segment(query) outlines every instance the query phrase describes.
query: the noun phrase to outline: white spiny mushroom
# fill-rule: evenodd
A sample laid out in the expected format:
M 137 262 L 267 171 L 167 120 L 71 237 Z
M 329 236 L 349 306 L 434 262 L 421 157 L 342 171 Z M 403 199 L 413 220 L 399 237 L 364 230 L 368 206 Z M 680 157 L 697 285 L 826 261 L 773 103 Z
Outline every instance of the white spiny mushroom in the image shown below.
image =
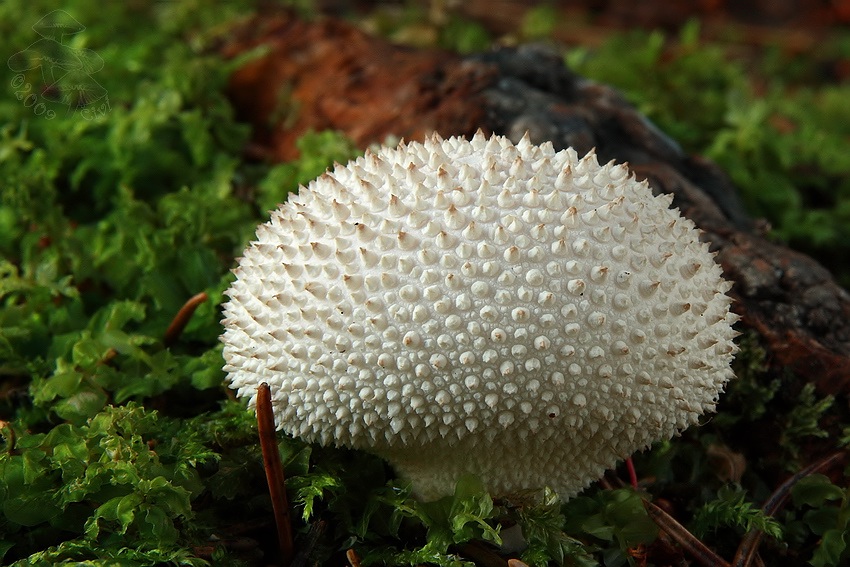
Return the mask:
M 239 262 L 224 310 L 224 354 L 229 382 L 240 396 L 253 398 L 260 382 L 271 385 L 277 424 L 283 431 L 308 441 L 364 449 L 386 458 L 425 500 L 450 493 L 462 473 L 476 473 L 494 495 L 547 485 L 568 499 L 618 461 L 697 422 L 699 415 L 711 411 L 731 374 L 730 363 L 736 349 L 727 283 L 693 223 L 670 208 L 670 195 L 653 196 L 646 182 L 636 182 L 623 165 L 599 165 L 593 152 L 581 159 L 573 152 L 478 134 L 470 140 L 437 138 L 371 153 L 321 176 L 273 212 Z

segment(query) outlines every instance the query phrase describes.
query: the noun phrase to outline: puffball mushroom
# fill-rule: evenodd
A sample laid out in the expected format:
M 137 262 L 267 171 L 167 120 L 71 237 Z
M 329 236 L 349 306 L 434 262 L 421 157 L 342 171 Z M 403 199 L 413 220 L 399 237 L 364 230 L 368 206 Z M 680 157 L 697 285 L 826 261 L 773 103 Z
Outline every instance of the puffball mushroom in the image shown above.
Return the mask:
M 317 178 L 273 212 L 239 261 L 224 312 L 224 360 L 230 386 L 253 401 L 259 383 L 271 385 L 277 427 L 306 441 L 365 450 L 385 458 L 424 500 L 450 494 L 463 473 L 477 474 L 494 496 L 547 486 L 569 499 L 622 459 L 697 422 L 701 414 L 712 411 L 725 384 L 733 375 L 729 365 L 736 350 L 729 287 L 695 224 L 670 208 L 671 196 L 656 196 L 621 165 L 599 165 L 593 152 L 580 159 L 572 149 L 556 152 L 550 144 L 534 145 L 525 138 L 515 145 L 506 138 L 479 133 L 470 140 L 438 137 L 372 152 Z

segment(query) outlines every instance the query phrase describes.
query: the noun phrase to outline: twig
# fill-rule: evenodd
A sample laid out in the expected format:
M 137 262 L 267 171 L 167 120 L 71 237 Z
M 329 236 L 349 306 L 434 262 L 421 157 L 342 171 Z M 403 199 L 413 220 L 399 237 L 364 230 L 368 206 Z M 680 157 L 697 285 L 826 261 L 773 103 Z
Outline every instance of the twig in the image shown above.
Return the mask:
M 278 448 L 271 398 L 270 386 L 264 382 L 258 386 L 256 408 L 259 438 L 263 459 L 278 535 L 280 549 L 283 565 L 289 566 L 294 556 L 294 547 L 289 507 L 285 486 L 285 478 Z
M 771 517 L 781 510 L 790 495 L 791 490 L 795 484 L 805 477 L 830 467 L 845 457 L 845 452 L 841 451 L 833 454 L 807 467 L 791 477 L 775 490 L 762 507 L 762 511 L 766 516 Z M 757 557 L 757 552 L 764 535 L 763 531 L 753 529 L 746 534 L 740 544 L 732 563 L 733 567 L 748 567 Z
M 353 548 L 346 551 L 346 557 L 348 561 L 350 567 L 361 567 L 360 562 L 361 561 L 359 556 Z
M 633 462 L 631 457 L 628 457 L 625 461 L 626 467 L 628 472 L 631 485 L 634 490 L 638 491 L 638 480 L 636 470 Z
M 208 300 L 208 296 L 205 292 L 201 292 L 190 298 L 180 309 L 171 322 L 164 335 L 163 341 L 166 346 L 172 346 L 180 336 L 197 307 Z
M 661 508 L 643 498 L 643 503 L 650 518 L 700 564 L 705 567 L 729 567 L 730 565 L 690 532 L 676 520 Z

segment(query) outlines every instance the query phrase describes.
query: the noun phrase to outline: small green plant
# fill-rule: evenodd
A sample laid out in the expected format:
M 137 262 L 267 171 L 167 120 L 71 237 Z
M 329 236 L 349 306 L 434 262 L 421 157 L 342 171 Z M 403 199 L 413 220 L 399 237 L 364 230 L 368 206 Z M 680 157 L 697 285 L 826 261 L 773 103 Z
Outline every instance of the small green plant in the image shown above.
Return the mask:
M 563 512 L 566 519 L 564 531 L 578 538 L 587 539 L 601 549 L 605 565 L 621 565 L 630 560 L 628 551 L 633 548 L 654 541 L 658 533 L 658 527 L 647 514 L 639 494 L 630 489 L 600 491 L 588 496 L 579 496 L 565 503 Z
M 695 535 L 702 537 L 710 532 L 722 527 L 733 527 L 744 533 L 757 529 L 776 539 L 782 539 L 782 528 L 778 521 L 771 517 L 765 515 L 763 511 L 753 506 L 751 502 L 746 500 L 747 494 L 740 486 L 728 485 L 721 488 L 718 492 L 717 499 L 706 503 L 696 512 L 693 522 Z
M 765 417 L 771 404 L 782 386 L 782 380 L 769 374 L 765 360 L 766 354 L 754 332 L 746 332 L 736 340 L 740 349 L 733 364 L 735 379 L 730 382 L 722 401 L 723 406 L 734 408 L 738 411 L 726 411 L 715 417 L 713 421 L 727 427 L 744 422 L 755 422 Z
M 813 383 L 805 384 L 798 397 L 798 404 L 789 413 L 786 418 L 786 423 L 779 443 L 796 458 L 800 451 L 800 440 L 807 438 L 825 438 L 829 436 L 829 432 L 822 427 L 821 420 L 828 410 L 833 406 L 834 396 L 817 397 Z
M 0 492 L 2 499 L 4 541 L 0 545 L 5 552 L 14 551 L 19 557 L 35 551 L 28 561 L 57 561 L 61 559 L 88 558 L 95 548 L 97 558 L 119 560 L 173 561 L 184 565 L 201 564 L 188 552 L 186 538 L 192 538 L 191 521 L 194 516 L 190 501 L 204 490 L 196 467 L 215 459 L 215 453 L 191 439 L 155 438 L 160 432 L 156 414 L 132 403 L 121 407 L 109 407 L 81 427 L 62 423 L 45 434 L 28 435 L 20 432 L 14 447 L 0 457 Z M 46 551 L 36 551 L 44 543 L 53 544 Z
M 475 539 L 486 541 L 497 545 L 501 543 L 497 526 L 493 525 L 495 510 L 493 503 L 477 478 L 470 476 L 459 479 L 454 495 L 433 502 L 423 503 L 413 500 L 406 489 L 391 487 L 376 496 L 375 503 L 392 508 L 387 534 L 397 537 L 405 519 L 425 528 L 425 543 L 417 549 L 398 550 L 390 546 L 369 549 L 363 557 L 365 565 L 386 563 L 398 565 L 408 564 L 412 566 L 422 563 L 431 563 L 448 567 L 473 566 L 474 564 L 449 551 L 452 546 L 465 543 Z M 375 513 L 379 509 L 373 503 L 360 525 L 365 526 L 377 519 Z M 362 531 L 364 538 L 368 532 Z
M 844 564 L 850 557 L 848 549 L 848 533 L 850 533 L 850 490 L 834 485 L 825 475 L 815 474 L 802 480 L 791 490 L 792 501 L 797 511 L 789 525 L 799 532 L 807 532 L 817 538 L 809 563 L 815 567 L 834 567 Z
M 521 559 L 529 565 L 544 566 L 553 562 L 558 565 L 591 566 L 598 565 L 591 552 L 596 548 L 579 540 L 580 533 L 569 535 L 564 531 L 567 521 L 564 511 L 563 504 L 555 493 L 549 490 L 544 490 L 538 502 L 533 505 L 507 506 L 508 517 L 519 525 L 528 546 L 522 553 Z

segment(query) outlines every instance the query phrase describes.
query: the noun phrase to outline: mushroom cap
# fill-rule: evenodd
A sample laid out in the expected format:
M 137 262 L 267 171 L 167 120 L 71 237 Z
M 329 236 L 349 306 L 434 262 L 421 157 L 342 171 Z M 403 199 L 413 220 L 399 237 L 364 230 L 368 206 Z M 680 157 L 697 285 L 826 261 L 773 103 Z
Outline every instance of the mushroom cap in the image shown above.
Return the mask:
M 470 139 L 441 137 L 372 152 L 311 182 L 271 214 L 239 261 L 224 312 L 224 358 L 230 386 L 254 402 L 258 384 L 270 384 L 278 428 L 307 441 L 363 449 L 386 458 L 424 500 L 450 494 L 462 473 L 476 473 L 494 495 L 547 486 L 568 499 L 622 459 L 697 422 L 701 414 L 712 411 L 731 372 L 735 320 L 720 269 L 694 223 L 670 208 L 671 195 L 656 196 L 621 165 L 599 165 L 593 152 L 580 159 L 572 149 L 555 152 L 552 146 L 478 134 Z

